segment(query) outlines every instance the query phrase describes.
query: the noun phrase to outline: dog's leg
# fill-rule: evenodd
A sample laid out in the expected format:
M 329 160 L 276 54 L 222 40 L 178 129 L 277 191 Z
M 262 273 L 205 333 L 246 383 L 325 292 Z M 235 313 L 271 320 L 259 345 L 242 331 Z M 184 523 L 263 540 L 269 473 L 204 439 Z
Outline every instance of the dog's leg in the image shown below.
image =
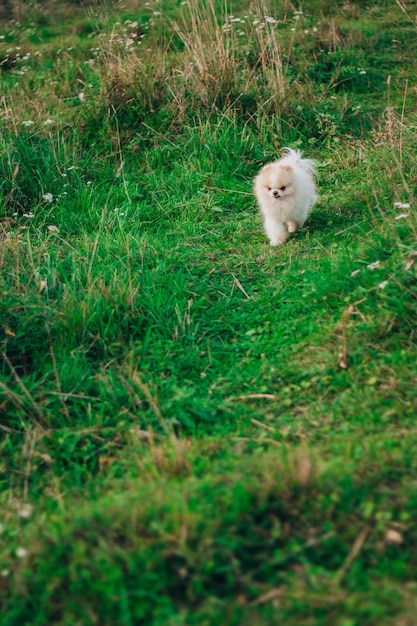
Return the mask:
M 274 246 L 285 243 L 288 237 L 288 231 L 285 224 L 267 219 L 265 219 L 264 225 L 266 234 L 268 237 L 271 245 Z
M 287 222 L 288 232 L 291 233 L 295 233 L 299 227 L 299 223 L 295 221 L 291 220 Z

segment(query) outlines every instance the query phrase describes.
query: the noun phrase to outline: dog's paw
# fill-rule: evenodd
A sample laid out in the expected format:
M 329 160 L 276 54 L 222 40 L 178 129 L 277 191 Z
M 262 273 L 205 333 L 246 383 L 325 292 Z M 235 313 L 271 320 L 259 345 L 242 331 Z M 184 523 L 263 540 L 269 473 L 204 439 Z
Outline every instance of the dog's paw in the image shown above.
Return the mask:
M 283 235 L 281 236 L 275 236 L 270 238 L 270 245 L 272 246 L 276 246 L 284 244 L 286 242 L 287 238 L 287 237 Z
M 290 233 L 295 233 L 297 230 L 299 226 L 299 224 L 295 221 L 288 221 L 287 225 L 289 234 Z

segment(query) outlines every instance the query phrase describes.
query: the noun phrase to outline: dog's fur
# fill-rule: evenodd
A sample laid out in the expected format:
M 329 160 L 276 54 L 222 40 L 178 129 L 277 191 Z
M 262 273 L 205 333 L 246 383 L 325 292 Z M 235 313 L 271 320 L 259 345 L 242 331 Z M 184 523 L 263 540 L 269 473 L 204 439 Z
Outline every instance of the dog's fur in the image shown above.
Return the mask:
M 304 159 L 301 152 L 291 149 L 285 148 L 281 159 L 265 165 L 254 180 L 254 191 L 261 211 L 263 215 L 265 232 L 272 246 L 284 243 L 288 237 L 289 233 L 294 233 L 297 229 L 302 227 L 318 197 L 316 193 L 315 176 L 316 172 L 314 160 Z

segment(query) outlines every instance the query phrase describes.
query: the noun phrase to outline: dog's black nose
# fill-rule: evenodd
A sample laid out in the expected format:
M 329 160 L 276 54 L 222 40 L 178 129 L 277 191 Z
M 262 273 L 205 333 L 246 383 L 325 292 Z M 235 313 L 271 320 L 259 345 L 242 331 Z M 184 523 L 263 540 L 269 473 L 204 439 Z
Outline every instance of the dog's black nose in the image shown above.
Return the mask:
M 273 196 L 274 198 L 278 198 L 279 197 L 279 193 L 278 190 L 274 190 L 273 192 Z

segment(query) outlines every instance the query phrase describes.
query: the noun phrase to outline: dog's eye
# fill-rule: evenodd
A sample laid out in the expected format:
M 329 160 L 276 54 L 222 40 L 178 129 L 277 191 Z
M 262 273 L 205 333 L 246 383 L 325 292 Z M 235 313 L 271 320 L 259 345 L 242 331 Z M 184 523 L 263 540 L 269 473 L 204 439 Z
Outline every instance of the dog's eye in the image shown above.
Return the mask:
M 286 186 L 281 186 L 280 189 L 281 191 L 285 191 L 286 190 Z
M 272 188 L 268 186 L 266 187 L 267 191 L 271 191 Z

